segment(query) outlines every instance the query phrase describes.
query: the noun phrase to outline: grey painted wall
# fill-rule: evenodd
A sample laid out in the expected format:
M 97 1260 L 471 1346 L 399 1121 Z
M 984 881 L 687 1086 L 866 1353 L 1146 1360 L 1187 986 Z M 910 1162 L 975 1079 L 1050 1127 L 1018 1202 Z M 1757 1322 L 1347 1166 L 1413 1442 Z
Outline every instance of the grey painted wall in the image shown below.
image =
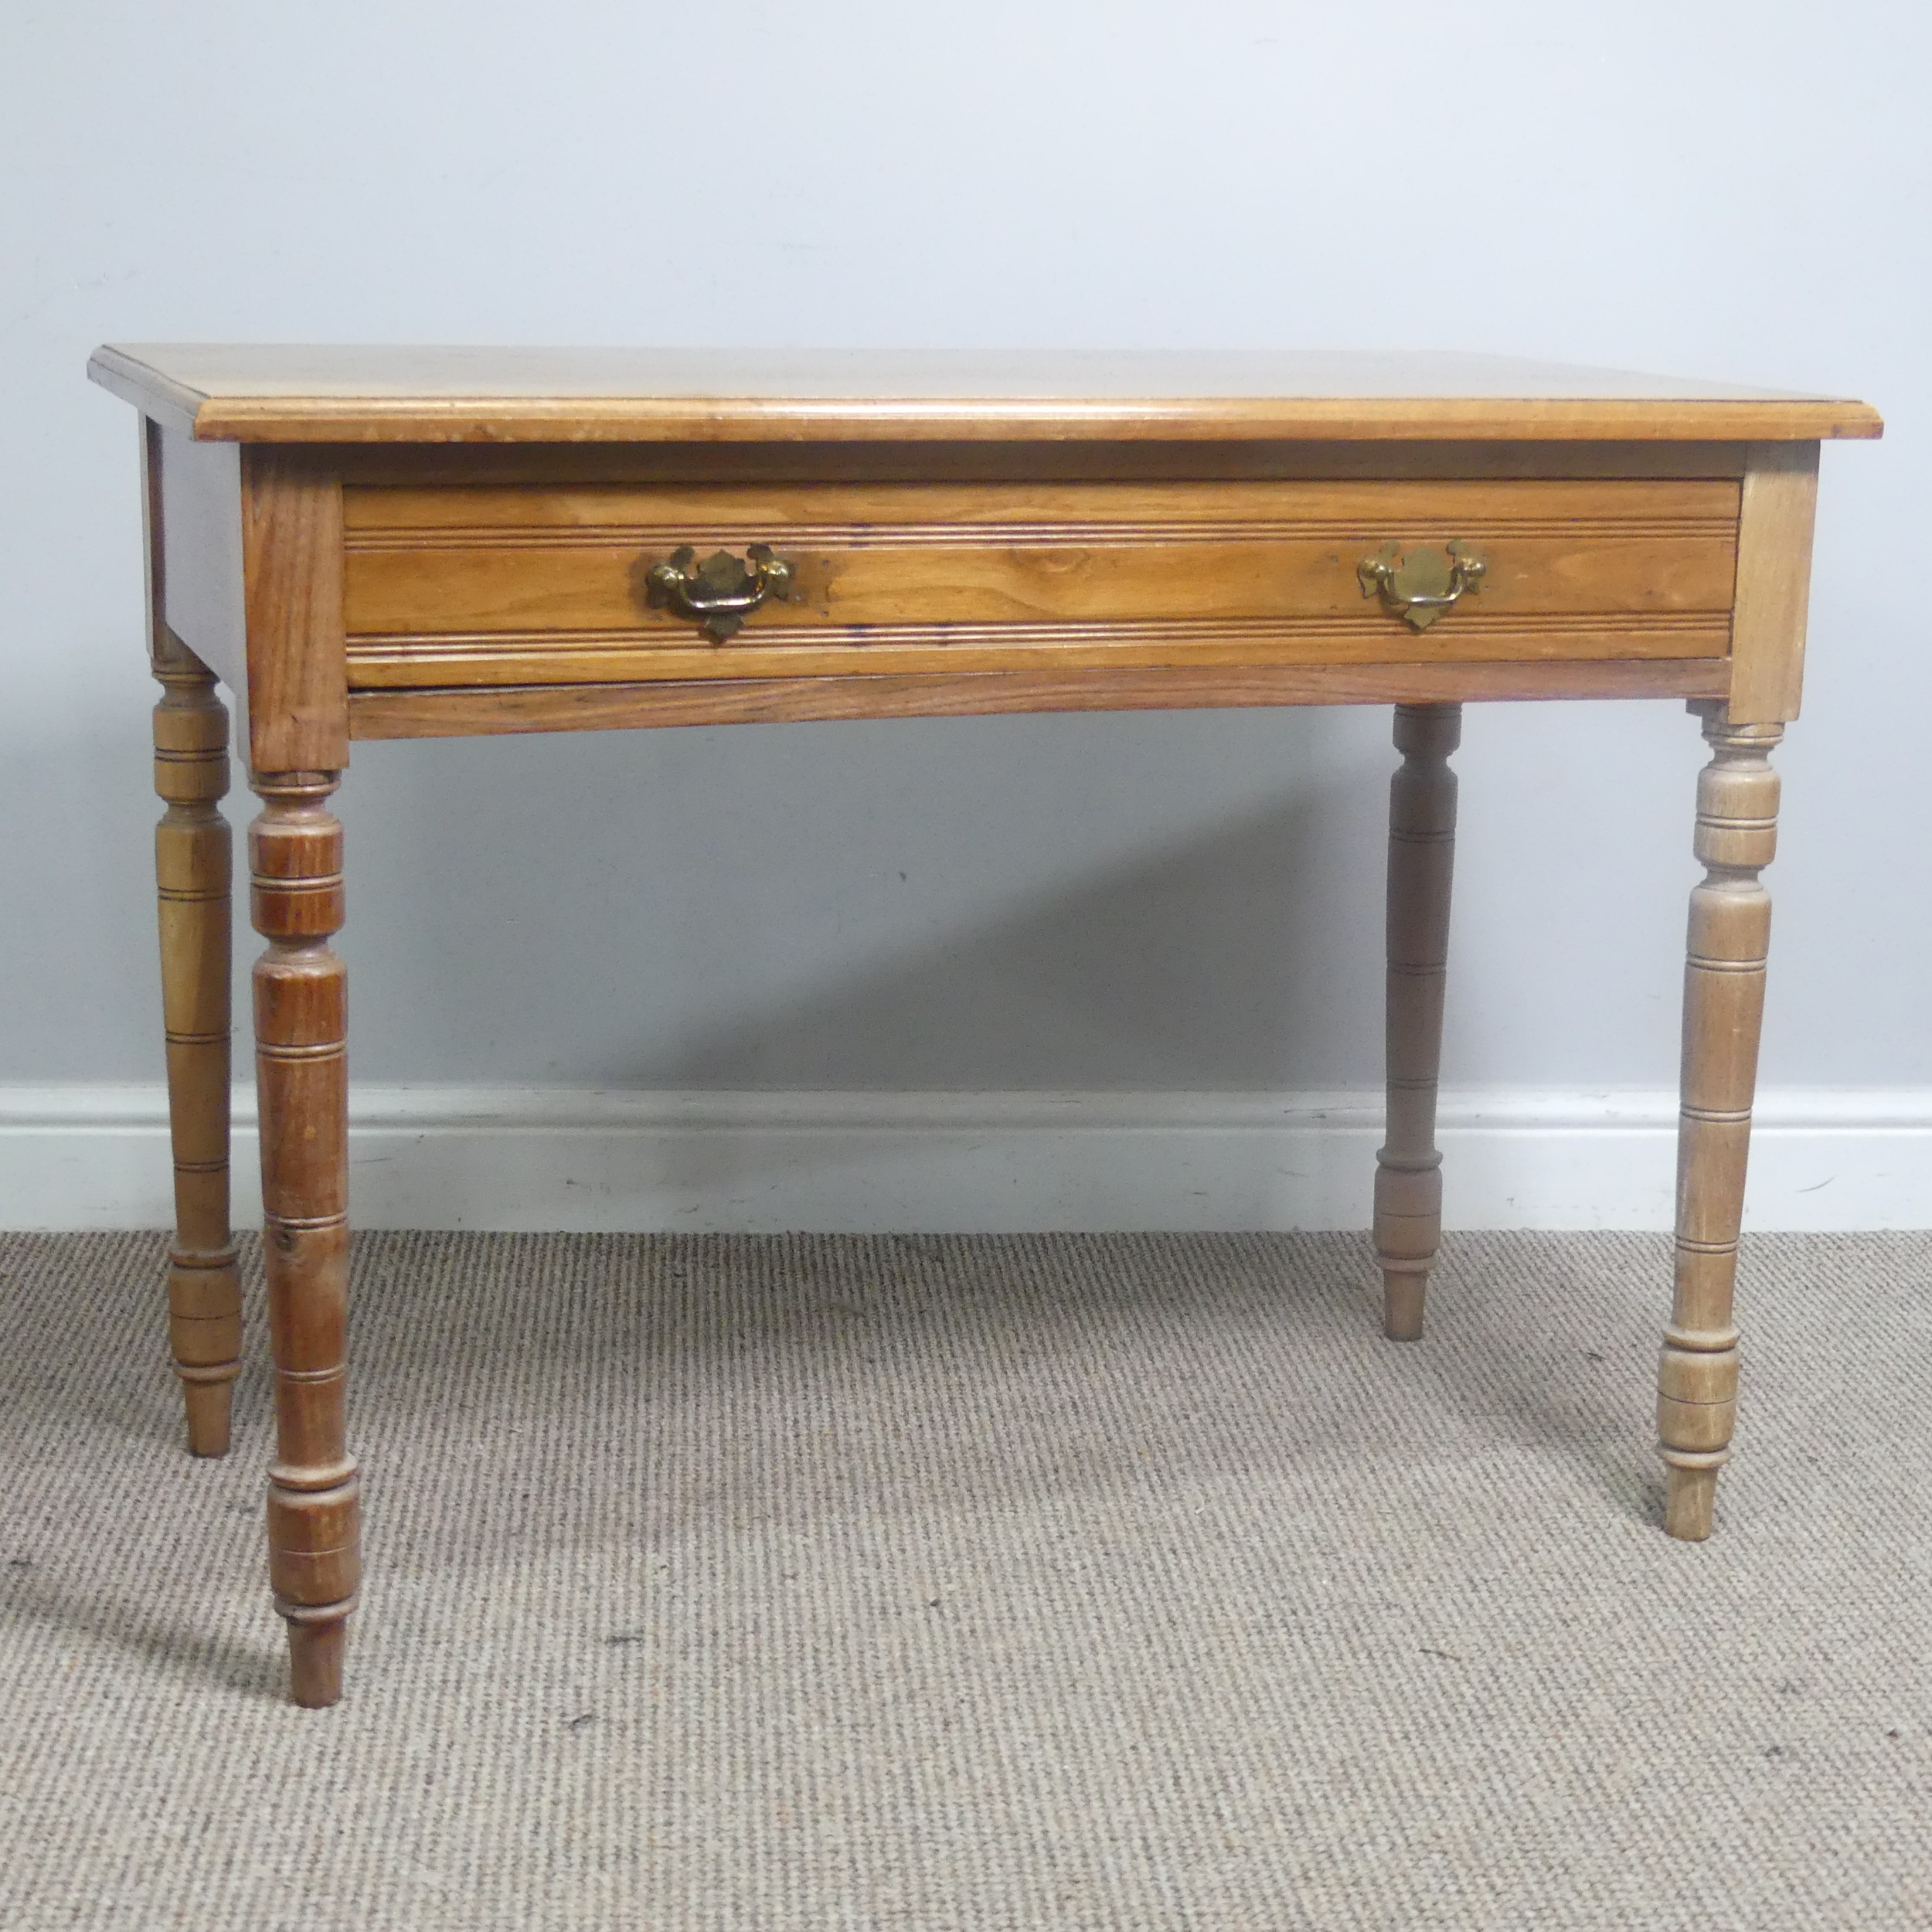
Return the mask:
M 1928 615 L 1905 590 L 1932 539 L 1926 445 L 1932 13 L 1918 4 L 1464 0 L 1464 5 L 1135 4 L 498 6 L 363 0 L 301 10 L 187 1 L 11 9 L 0 60 L 5 434 L 0 441 L 5 939 L 0 1081 L 140 1080 L 158 1075 L 132 416 L 81 378 L 99 338 L 1461 347 L 1859 393 L 1886 411 L 1889 440 L 1826 451 L 1807 716 L 1791 738 L 1767 1080 L 1837 1085 L 1931 1083 L 1923 796 Z M 1286 712 L 829 725 L 358 748 L 348 783 L 355 1070 L 363 1078 L 736 1087 L 1255 1087 L 1376 1080 L 1384 713 Z M 1458 1080 L 1585 1086 L 1671 1079 L 1696 732 L 1677 706 L 1487 708 L 1469 713 L 1448 1073 Z

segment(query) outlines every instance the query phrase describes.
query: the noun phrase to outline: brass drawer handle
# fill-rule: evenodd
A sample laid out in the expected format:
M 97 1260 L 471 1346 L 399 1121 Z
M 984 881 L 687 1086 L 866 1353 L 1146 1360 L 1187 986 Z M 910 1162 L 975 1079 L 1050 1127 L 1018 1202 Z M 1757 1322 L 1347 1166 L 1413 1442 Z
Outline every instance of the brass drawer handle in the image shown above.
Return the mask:
M 773 597 L 782 600 L 789 596 L 794 580 L 792 565 L 775 556 L 768 544 L 749 545 L 743 561 L 721 549 L 694 567 L 696 553 L 692 546 L 680 546 L 668 560 L 652 566 L 645 576 L 648 604 L 696 621 L 715 641 L 725 641 L 741 627 L 746 616 Z
M 1358 565 L 1358 576 L 1365 598 L 1379 594 L 1385 604 L 1418 631 L 1424 629 L 1467 593 L 1479 590 L 1487 566 L 1487 558 L 1456 539 L 1440 550 L 1423 547 L 1404 553 L 1399 542 L 1390 540 Z

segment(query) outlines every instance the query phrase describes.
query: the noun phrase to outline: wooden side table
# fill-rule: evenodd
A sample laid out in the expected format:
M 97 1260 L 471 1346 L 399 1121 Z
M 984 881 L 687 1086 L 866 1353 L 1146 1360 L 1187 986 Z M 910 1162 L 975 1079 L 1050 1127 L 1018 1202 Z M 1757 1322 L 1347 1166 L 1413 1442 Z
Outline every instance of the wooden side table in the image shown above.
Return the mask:
M 343 921 L 341 827 L 328 808 L 355 738 L 1022 711 L 1387 702 L 1396 707 L 1388 890 L 1388 1142 L 1379 1155 L 1374 1221 L 1389 1336 L 1416 1338 L 1441 1217 L 1434 1118 L 1454 814 L 1454 750 L 1464 700 L 1619 697 L 1688 699 L 1713 750 L 1699 787 L 1685 996 L 1675 1302 L 1663 1348 L 1658 1410 L 1672 1535 L 1704 1537 L 1732 1431 L 1738 1355 L 1731 1305 L 1765 968 L 1777 782 L 1767 757 L 1798 709 L 1819 439 L 1880 434 L 1862 403 L 1473 357 L 795 353 L 104 347 L 90 373 L 141 411 L 155 720 L 160 923 L 178 1223 L 169 1274 L 172 1345 L 196 1454 L 223 1453 L 242 1337 L 228 1209 L 230 870 L 225 684 L 261 810 L 250 832 L 262 1169 L 278 1437 L 267 1509 L 274 1604 L 288 1624 L 296 1702 L 333 1702 L 359 1578 L 358 1480 L 344 1429 L 348 1236 L 345 968 L 328 943 Z

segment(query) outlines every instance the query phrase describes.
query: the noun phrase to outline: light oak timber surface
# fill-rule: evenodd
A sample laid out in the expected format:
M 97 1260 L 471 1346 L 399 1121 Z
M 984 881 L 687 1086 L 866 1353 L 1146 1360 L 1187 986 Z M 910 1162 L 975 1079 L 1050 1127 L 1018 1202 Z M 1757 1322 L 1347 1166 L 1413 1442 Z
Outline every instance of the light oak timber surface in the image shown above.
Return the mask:
M 233 1386 L 241 1366 L 242 1308 L 237 1253 L 230 1224 L 232 838 L 219 802 L 229 789 L 228 714 L 216 696 L 214 675 L 168 628 L 167 519 L 155 426 L 144 423 L 142 449 L 149 654 L 152 671 L 164 691 L 153 715 L 154 784 L 165 807 L 154 840 L 160 961 L 173 1171 L 174 1226 L 168 1274 L 170 1351 L 184 1396 L 188 1448 L 196 1455 L 221 1456 L 230 1447 Z
M 1659 1368 L 1658 1413 L 1661 1452 L 1666 1467 L 1666 1529 L 1679 1539 L 1699 1541 L 1711 1533 L 1717 1474 L 1729 1456 L 1738 1388 L 1738 1335 L 1732 1314 L 1767 961 L 1771 903 L 1760 875 L 1775 855 L 1780 781 L 1768 759 L 1783 736 L 1781 725 L 1733 720 L 1722 705 L 1696 705 L 1713 757 L 1699 777 L 1694 853 L 1707 869 L 1691 896 L 1684 996 L 1674 1298 Z
M 1454 750 L 1464 702 L 1618 697 L 1692 699 L 1713 750 L 1701 782 L 1685 1007 L 1675 1297 L 1658 1383 L 1670 1533 L 1709 1533 L 1717 1469 L 1729 1452 L 1738 1361 L 1730 1311 L 1764 974 L 1777 784 L 1766 755 L 1799 706 L 1819 440 L 1879 434 L 1876 413 L 1846 400 L 1467 356 L 311 349 L 180 345 L 99 350 L 90 373 L 142 411 L 158 787 L 168 807 L 156 845 L 177 1206 L 170 1324 L 196 1449 L 219 1451 L 241 1344 L 226 1195 L 227 768 L 218 678 L 230 689 L 261 812 L 250 832 L 254 922 L 268 944 L 253 976 L 268 1298 L 279 1443 L 269 1485 L 270 1570 L 299 1703 L 334 1700 L 359 1583 L 359 1488 L 347 1439 L 346 971 L 328 942 L 343 918 L 341 827 L 328 808 L 353 740 L 835 719 L 1372 702 L 1398 706 L 1388 880 L 1388 1105 L 1373 1216 L 1389 1335 L 1417 1338 L 1442 1216 L 1434 1119 L 1454 815 Z M 648 573 L 683 547 L 743 553 L 767 543 L 794 569 L 784 597 L 710 628 L 650 602 Z M 1359 566 L 1386 545 L 1410 565 L 1366 597 Z
M 405 488 L 648 484 L 1016 483 L 1029 485 L 1099 481 L 1384 481 L 1538 477 L 1579 481 L 1617 478 L 1743 478 L 1753 444 L 1742 442 L 1409 440 L 1357 440 L 1247 439 L 1238 441 L 1040 440 L 556 444 L 395 444 L 329 446 L 345 485 Z
M 1061 665 L 1718 655 L 1728 648 L 1740 493 L 1728 480 L 1464 481 L 825 487 L 787 488 L 348 489 L 344 499 L 350 682 L 355 685 L 505 682 L 998 669 L 1046 651 Z M 702 552 L 769 541 L 794 570 L 791 597 L 755 612 L 728 644 L 716 647 L 643 597 L 642 570 L 687 543 Z M 1422 634 L 1363 595 L 1356 566 L 1389 537 L 1429 546 L 1458 537 L 1482 546 L 1488 565 L 1480 592 Z
M 713 648 L 647 638 L 550 636 L 366 641 L 351 648 L 349 663 L 352 689 L 501 685 L 608 683 L 659 678 L 669 682 L 1039 670 L 1104 672 L 1117 667 L 1187 669 L 1502 662 L 1710 660 L 1726 651 L 1730 630 L 1723 620 L 1692 617 L 1621 623 L 1593 617 L 1512 624 L 1497 619 L 1421 638 L 1396 624 L 1284 619 L 1094 625 L 876 626 L 850 642 L 777 630 Z
M 146 427 L 146 456 L 160 523 L 162 573 L 155 594 L 159 621 L 220 679 L 236 701 L 241 739 L 252 764 L 264 770 L 339 768 L 345 759 L 346 642 L 342 611 L 342 488 L 328 460 L 303 451 L 196 444 L 151 420 Z
M 1750 452 L 1743 481 L 1733 621 L 1735 667 L 1727 710 L 1734 723 L 1783 723 L 1799 715 L 1818 463 L 1815 444 L 1760 444 Z
M 1442 1218 L 1441 1158 L 1435 1139 L 1457 804 L 1457 781 L 1447 761 L 1461 743 L 1461 707 L 1447 705 L 1396 706 L 1394 739 L 1403 761 L 1391 780 L 1386 931 L 1386 1140 L 1377 1154 L 1373 1220 L 1374 1243 L 1384 1279 L 1384 1330 L 1390 1339 L 1413 1342 L 1423 1334 L 1427 1280 L 1439 1247 Z
M 1488 356 L 1441 354 L 1104 352 L 886 352 L 134 345 L 100 349 L 89 366 L 95 379 L 154 416 L 201 439 L 301 443 L 464 440 L 685 441 L 1008 437 L 1017 430 L 1039 437 L 1391 437 L 1808 439 L 1877 434 L 1877 415 L 1859 402 Z
M 756 611 L 729 648 L 741 648 L 771 634 L 892 625 L 1347 616 L 1363 629 L 1388 629 L 1401 621 L 1362 596 L 1355 569 L 1377 544 L 1363 536 L 1080 541 L 1079 536 L 1009 546 L 920 546 L 895 532 L 836 549 L 794 538 L 773 546 L 798 571 L 797 596 Z M 658 633 L 668 645 L 689 642 L 695 628 L 685 618 L 647 606 L 641 588 L 644 568 L 678 549 L 674 531 L 645 544 L 449 545 L 437 549 L 350 553 L 345 573 L 346 624 L 356 639 L 504 631 Z M 1707 536 L 1525 536 L 1490 543 L 1490 577 L 1461 607 L 1430 627 L 1450 634 L 1475 617 L 1696 612 L 1729 616 L 1735 544 L 1729 532 Z M 685 537 L 699 549 L 745 547 L 700 526 Z M 1434 543 L 1427 548 L 1464 534 L 1451 523 Z
M 1049 712 L 1242 707 L 1255 706 L 1721 696 L 1728 685 L 1729 661 L 1722 658 L 1601 664 L 1524 663 L 1247 668 L 1226 670 L 1107 668 L 1072 672 L 1014 672 L 933 676 L 872 676 L 462 689 L 352 692 L 349 705 L 352 736 L 391 738 L 555 730 Z
M 1442 478 L 1411 481 L 1345 478 L 1264 481 L 1046 483 L 834 482 L 830 485 L 514 488 L 350 488 L 344 501 L 344 527 L 351 543 L 367 549 L 473 538 L 546 539 L 695 529 L 736 537 L 783 531 L 795 538 L 907 530 L 940 545 L 1071 531 L 1131 539 L 1141 531 L 1207 536 L 1244 527 L 1277 536 L 1305 533 L 1355 536 L 1437 522 L 1493 535 L 1542 529 L 1732 529 L 1738 519 L 1742 488 L 1730 479 Z
M 228 790 L 227 713 L 213 693 L 213 677 L 184 650 L 157 658 L 155 672 L 165 692 L 154 715 L 155 787 L 167 807 L 155 834 L 155 862 L 165 1049 L 175 1177 L 175 1233 L 168 1261 L 171 1354 L 185 1393 L 189 1447 L 196 1455 L 223 1455 L 229 1447 L 232 1387 L 241 1366 L 242 1311 L 236 1250 L 230 1227 L 231 835 L 218 802 Z
M 242 461 L 242 545 L 244 605 L 247 631 L 250 764 L 255 770 L 275 772 L 338 770 L 347 761 L 345 637 L 343 611 L 343 542 L 341 486 L 326 465 L 303 451 L 247 448 Z
M 267 1517 L 270 1587 L 287 1628 L 294 1699 L 302 1706 L 325 1706 L 340 1697 L 347 1624 L 360 1580 L 358 1464 L 345 1448 L 349 1250 L 345 964 L 327 943 L 343 922 L 342 827 L 327 808 L 338 774 L 335 771 L 253 774 L 263 809 L 250 828 L 253 924 L 267 944 L 253 976 L 264 1219 L 263 1243 L 275 1389 L 277 1454 L 270 1471 Z

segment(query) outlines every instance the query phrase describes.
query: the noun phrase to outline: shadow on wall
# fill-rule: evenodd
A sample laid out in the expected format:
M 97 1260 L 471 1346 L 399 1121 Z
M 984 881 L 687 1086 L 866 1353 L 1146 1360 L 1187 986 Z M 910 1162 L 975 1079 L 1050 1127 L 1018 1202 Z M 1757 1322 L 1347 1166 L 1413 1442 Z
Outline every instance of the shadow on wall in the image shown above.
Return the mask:
M 975 925 L 825 988 L 706 1028 L 678 1055 L 674 1086 L 701 1088 L 837 1087 L 895 1090 L 1185 1087 L 1262 1089 L 1337 1080 L 1372 1050 L 1379 1024 L 1379 879 L 1362 880 L 1360 919 L 1348 923 L 1317 902 L 1335 801 L 1315 792 L 1140 862 L 1115 866 L 990 923 Z M 628 1073 L 647 1080 L 651 1066 L 634 1062 Z M 766 942 L 782 951 L 783 933 L 774 929 Z
M 343 801 L 351 830 L 352 924 L 344 936 L 357 990 L 358 1077 L 732 1090 L 1260 1089 L 1341 1084 L 1379 1065 L 1386 715 L 1372 713 L 1337 732 L 1322 719 L 1186 720 L 1194 729 L 1043 747 L 1039 733 L 986 732 L 975 741 L 906 730 L 841 743 L 825 726 L 631 738 L 588 745 L 566 766 L 525 746 L 482 745 L 511 782 L 457 783 L 416 753 L 379 765 L 363 749 Z M 369 795 L 368 836 L 358 834 L 358 792 Z

